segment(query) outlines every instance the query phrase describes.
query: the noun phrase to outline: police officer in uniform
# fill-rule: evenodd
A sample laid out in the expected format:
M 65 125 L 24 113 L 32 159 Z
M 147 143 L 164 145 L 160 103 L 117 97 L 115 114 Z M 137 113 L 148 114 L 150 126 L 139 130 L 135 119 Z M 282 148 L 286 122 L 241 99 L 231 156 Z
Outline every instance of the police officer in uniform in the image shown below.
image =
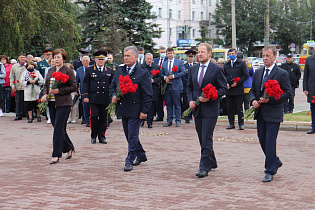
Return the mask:
M 105 135 L 107 123 L 107 118 L 108 114 L 106 109 L 110 102 L 109 95 L 109 89 L 114 74 L 113 70 L 105 66 L 105 59 L 107 55 L 107 51 L 100 49 L 93 54 L 95 58 L 95 65 L 91 66 L 86 69 L 85 74 L 83 81 L 83 85 L 82 96 L 85 103 L 90 103 L 90 111 L 91 141 L 92 145 L 96 143 L 96 137 L 98 137 L 100 143 L 106 144 L 107 143 Z
M 36 70 L 38 70 L 42 76 L 44 79 L 45 77 L 45 72 L 46 68 L 50 67 L 49 63 L 48 65 L 48 60 L 52 57 L 52 53 L 53 49 L 52 48 L 48 48 L 43 51 L 44 57 L 44 59 L 37 63 L 37 67 Z
M 196 64 L 198 64 L 198 62 L 194 62 L 194 55 L 197 53 L 193 50 L 189 50 L 185 52 L 187 61 L 188 62 L 184 62 L 184 66 L 185 68 L 186 74 L 181 78 L 183 83 L 183 90 L 181 95 L 182 101 L 181 99 L 182 104 L 181 105 L 182 109 L 182 113 L 189 108 L 189 103 L 187 98 L 187 94 L 186 90 L 188 81 L 188 72 L 191 67 Z M 190 123 L 191 117 L 192 117 L 192 113 L 187 117 L 185 119 L 185 123 Z

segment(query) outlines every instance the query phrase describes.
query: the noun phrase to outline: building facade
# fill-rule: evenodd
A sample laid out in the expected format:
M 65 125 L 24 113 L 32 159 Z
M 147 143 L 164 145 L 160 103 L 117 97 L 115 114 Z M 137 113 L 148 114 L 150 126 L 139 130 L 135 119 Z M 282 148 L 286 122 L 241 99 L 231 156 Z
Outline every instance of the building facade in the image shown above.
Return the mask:
M 157 19 L 150 20 L 159 24 L 162 31 L 161 38 L 155 39 L 153 41 L 157 43 L 156 48 L 158 48 L 162 46 L 167 47 L 189 47 L 196 46 L 198 42 L 194 40 L 197 38 L 201 38 L 200 31 L 200 26 L 203 25 L 207 27 L 210 31 L 207 37 L 213 39 L 217 39 L 217 33 L 215 27 L 211 25 L 212 17 L 215 11 L 216 5 L 220 0 L 146 0 L 153 5 L 152 14 L 157 16 Z

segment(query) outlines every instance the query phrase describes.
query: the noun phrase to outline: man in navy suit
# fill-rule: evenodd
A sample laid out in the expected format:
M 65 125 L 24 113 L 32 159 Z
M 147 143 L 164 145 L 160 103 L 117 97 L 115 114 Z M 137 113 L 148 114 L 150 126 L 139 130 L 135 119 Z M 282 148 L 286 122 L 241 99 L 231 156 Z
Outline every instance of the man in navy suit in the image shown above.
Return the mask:
M 164 116 L 163 103 L 163 95 L 161 95 L 160 91 L 159 91 L 156 103 L 156 107 L 157 117 L 155 121 L 163 121 Z M 162 67 L 162 64 L 168 60 L 168 57 L 166 55 L 166 48 L 164 47 L 160 47 L 159 52 L 160 57 L 154 59 L 154 64 L 157 64 L 161 70 Z M 161 85 L 161 84 L 162 83 L 158 84 Z
M 112 97 L 112 102 L 117 104 L 117 115 L 122 116 L 122 122 L 125 135 L 128 142 L 128 154 L 125 163 L 124 171 L 131 171 L 134 166 L 138 165 L 142 162 L 147 161 L 147 157 L 139 139 L 139 132 L 141 120 L 143 120 L 146 118 L 151 106 L 152 96 L 153 95 L 151 81 L 150 73 L 140 65 L 138 64 L 137 60 L 138 56 L 138 52 L 137 48 L 133 46 L 129 46 L 124 49 L 124 65 L 117 70 L 113 79 L 112 84 L 110 90 L 110 94 Z M 119 84 L 119 78 L 121 75 L 124 76 L 129 75 L 133 83 L 139 85 L 135 93 L 128 93 L 119 98 L 116 97 L 116 89 Z M 136 159 L 135 163 L 133 161 Z
M 90 61 L 90 57 L 88 55 L 84 55 L 82 58 L 82 66 L 77 69 L 76 78 L 77 85 L 77 89 L 76 93 L 79 93 L 79 90 L 82 97 L 82 94 L 83 82 L 85 71 L 89 66 Z M 90 122 L 89 118 L 90 116 L 90 112 L 89 103 L 84 102 L 82 103 L 83 107 L 83 115 L 82 119 L 83 123 L 85 120 L 86 127 L 90 127 Z
M 273 46 L 266 46 L 263 50 L 263 60 L 265 67 L 256 70 L 253 79 L 252 87 L 250 91 L 250 101 L 252 105 L 256 110 L 255 111 L 254 119 L 257 119 L 257 132 L 260 144 L 265 156 L 265 175 L 262 182 L 269 182 L 273 180 L 273 176 L 277 173 L 278 168 L 282 166 L 282 163 L 276 153 L 276 141 L 280 125 L 283 120 L 283 102 L 291 96 L 291 87 L 289 75 L 287 71 L 282 69 L 275 64 L 275 60 L 277 56 L 277 49 Z M 283 92 L 283 93 L 278 101 L 273 96 L 266 99 L 262 98 L 264 92 L 264 88 L 263 84 L 268 80 L 277 80 Z
M 167 84 L 164 96 L 165 98 L 166 105 L 167 109 L 167 123 L 163 127 L 167 127 L 172 125 L 173 117 L 173 107 L 175 107 L 175 117 L 176 127 L 180 127 L 181 119 L 181 109 L 180 94 L 182 89 L 183 91 L 183 84 L 181 78 L 182 77 L 186 74 L 183 62 L 181 60 L 177 59 L 174 58 L 174 49 L 172 48 L 167 48 L 167 54 L 168 60 L 162 64 L 162 67 L 161 72 L 165 82 L 163 82 L 161 88 Z
M 107 55 L 107 51 L 100 49 L 93 54 L 95 58 L 95 65 L 92 66 L 86 69 L 83 81 L 83 87 L 82 96 L 85 103 L 89 103 L 91 112 L 90 120 L 91 130 L 91 143 L 94 144 L 96 143 L 96 137 L 98 137 L 100 143 L 107 144 L 105 135 L 107 124 L 107 118 L 108 114 L 106 109 L 110 102 L 109 94 L 109 90 L 112 79 L 114 75 L 113 70 L 105 66 L 105 58 Z
M 210 60 L 212 52 L 212 46 L 207 43 L 201 43 L 198 48 L 198 52 L 199 64 L 191 67 L 189 71 L 187 90 L 187 95 L 190 108 L 194 109 L 193 114 L 195 121 L 195 126 L 198 136 L 201 149 L 201 155 L 199 167 L 199 171 L 195 175 L 200 178 L 206 177 L 211 169 L 217 168 L 217 164 L 213 148 L 213 132 L 219 115 L 220 107 L 220 97 L 225 94 L 227 90 L 226 79 L 222 69 L 219 65 L 212 63 Z M 203 88 L 210 83 L 217 88 L 218 94 L 218 98 L 215 100 L 208 100 L 210 99 L 201 97 L 202 89 Z M 200 105 L 196 106 L 195 101 L 198 97 L 200 101 Z

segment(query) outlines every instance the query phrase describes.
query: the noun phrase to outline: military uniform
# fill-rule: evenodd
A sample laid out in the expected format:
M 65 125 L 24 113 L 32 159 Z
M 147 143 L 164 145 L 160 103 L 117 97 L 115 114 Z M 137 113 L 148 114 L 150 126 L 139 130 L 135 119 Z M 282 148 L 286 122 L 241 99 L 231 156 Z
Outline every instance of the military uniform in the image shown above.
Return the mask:
M 109 61 L 106 61 L 105 66 L 110 67 L 112 70 L 113 68 L 114 74 L 116 71 L 119 67 L 120 66 L 116 63 L 109 63 Z
M 45 71 L 47 67 L 48 69 L 50 66 L 47 61 L 48 60 L 45 59 L 41 60 L 41 61 L 37 63 L 37 69 L 35 70 L 38 70 L 44 79 L 45 75 Z
M 90 117 L 91 133 L 92 143 L 96 143 L 94 142 L 97 136 L 100 142 L 101 143 L 107 143 L 106 140 L 105 135 L 107 123 L 107 118 L 108 114 L 106 109 L 110 102 L 109 93 L 109 89 L 114 73 L 112 69 L 105 66 L 99 67 L 95 64 L 96 65 L 86 68 L 85 75 L 83 81 L 83 86 L 82 95 L 83 99 L 88 98 L 90 106 L 91 113 Z

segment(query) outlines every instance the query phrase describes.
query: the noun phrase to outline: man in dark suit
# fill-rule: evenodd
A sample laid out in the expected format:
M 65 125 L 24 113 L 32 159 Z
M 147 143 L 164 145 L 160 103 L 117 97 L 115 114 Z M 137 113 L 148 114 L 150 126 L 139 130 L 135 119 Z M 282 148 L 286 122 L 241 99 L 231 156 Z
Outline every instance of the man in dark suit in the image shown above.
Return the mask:
M 76 75 L 77 89 L 76 94 L 80 93 L 82 97 L 83 90 L 82 92 L 83 86 L 84 75 L 86 70 L 89 66 L 90 61 L 90 57 L 88 55 L 84 55 L 85 56 L 82 56 L 82 66 L 77 69 Z M 84 102 L 82 103 L 83 107 L 83 113 L 82 122 L 85 122 L 86 126 L 86 127 L 90 127 L 90 110 L 89 103 Z
M 263 60 L 265 67 L 256 70 L 253 79 L 252 87 L 250 91 L 250 101 L 252 105 L 256 110 L 255 111 L 254 119 L 257 119 L 257 133 L 261 147 L 265 155 L 265 177 L 263 178 L 263 182 L 269 182 L 273 180 L 273 176 L 277 173 L 278 168 L 282 166 L 282 163 L 276 153 L 276 141 L 280 125 L 283 120 L 283 102 L 289 98 L 291 94 L 291 86 L 288 72 L 282 69 L 275 64 L 275 60 L 277 56 L 277 49 L 273 46 L 266 46 L 263 50 Z M 283 93 L 278 101 L 273 97 L 269 97 L 266 99 L 262 98 L 264 92 L 264 88 L 263 84 L 268 80 L 277 80 L 283 92 Z
M 90 53 L 90 50 L 85 49 L 81 48 L 77 51 L 79 51 L 79 58 L 73 61 L 73 66 L 75 71 L 76 70 L 83 65 L 82 62 L 82 56 L 87 55 Z M 90 64 L 88 65 L 94 65 L 95 63 L 95 61 L 94 60 L 90 60 Z
M 223 68 L 227 79 L 228 92 L 226 94 L 226 100 L 227 110 L 229 122 L 229 127 L 226 129 L 234 129 L 235 127 L 234 123 L 235 113 L 238 115 L 238 122 L 240 130 L 244 130 L 243 107 L 242 108 L 244 93 L 244 87 L 243 83 L 250 77 L 248 72 L 246 63 L 236 57 L 236 49 L 232 48 L 228 50 L 229 61 L 225 63 Z M 236 84 L 233 79 L 236 78 L 239 77 L 240 79 Z
M 183 84 L 181 78 L 185 75 L 185 71 L 184 66 L 182 61 L 174 58 L 174 49 L 172 48 L 167 48 L 167 53 L 168 61 L 163 63 L 162 66 L 161 72 L 163 77 L 165 81 L 162 84 L 161 88 L 165 86 L 166 82 L 167 84 L 166 89 L 164 94 L 167 110 L 167 123 L 163 127 L 167 127 L 172 125 L 173 117 L 173 107 L 175 107 L 175 117 L 176 127 L 180 127 L 181 119 L 181 109 L 180 94 L 182 89 L 183 91 Z
M 138 50 L 138 62 L 141 66 L 142 65 L 145 63 L 145 59 L 144 56 L 145 52 L 143 47 L 139 47 Z
M 197 53 L 193 50 L 189 50 L 185 52 L 186 56 L 187 62 L 184 62 L 185 71 L 185 75 L 181 78 L 183 83 L 183 90 L 181 95 L 182 101 L 181 99 L 182 104 L 181 105 L 182 113 L 189 108 L 189 103 L 187 97 L 187 92 L 186 92 L 188 80 L 188 75 L 189 69 L 194 65 L 199 63 L 197 62 L 193 62 L 194 58 L 194 55 Z M 192 115 L 193 114 L 188 114 L 190 115 L 185 118 L 185 123 L 190 123 L 190 122 Z
M 95 58 L 95 65 L 91 66 L 86 69 L 83 81 L 83 88 L 82 95 L 84 102 L 90 104 L 90 111 L 91 139 L 91 143 L 94 144 L 96 143 L 96 137 L 98 137 L 100 143 L 107 144 L 105 135 L 107 124 L 107 118 L 108 114 L 106 109 L 110 102 L 109 94 L 109 90 L 112 79 L 114 74 L 113 70 L 105 66 L 105 58 L 107 55 L 107 51 L 103 50 L 97 50 L 93 55 Z
M 163 78 L 161 72 L 156 75 L 157 76 L 152 75 L 152 71 L 155 70 L 159 70 L 160 72 L 160 69 L 158 65 L 153 63 L 153 55 L 150 53 L 146 53 L 145 58 L 145 63 L 141 66 L 144 68 L 150 73 L 151 77 L 151 81 L 153 92 L 153 96 L 150 110 L 147 117 L 147 122 L 148 128 L 152 128 L 153 119 L 156 111 L 156 104 L 157 98 L 160 93 L 160 88 L 159 84 L 162 80 Z
M 163 103 L 164 98 L 162 94 L 161 96 L 161 93 L 159 93 L 157 98 L 156 107 L 157 117 L 155 121 L 163 121 L 164 116 Z M 168 57 L 166 55 L 166 48 L 164 47 L 160 47 L 159 50 L 159 57 L 154 59 L 154 63 L 158 65 L 161 71 L 162 65 L 162 64 L 168 60 Z M 161 86 L 161 83 L 160 84 Z
M 225 94 L 227 90 L 226 79 L 221 67 L 211 62 L 210 60 L 212 52 L 212 48 L 210 44 L 206 43 L 201 43 L 198 48 L 198 52 L 199 64 L 190 68 L 189 72 L 187 90 L 187 95 L 190 108 L 194 109 L 193 114 L 195 121 L 195 126 L 198 136 L 201 149 L 201 155 L 199 167 L 199 170 L 196 174 L 197 177 L 202 178 L 208 175 L 208 172 L 212 169 L 218 168 L 213 148 L 213 132 L 219 115 L 220 107 L 220 97 Z M 218 97 L 215 101 L 208 98 L 201 97 L 202 89 L 203 88 L 210 83 L 217 88 L 218 93 Z M 198 97 L 200 101 L 200 105 L 196 106 L 195 101 Z
M 124 171 L 131 171 L 134 166 L 138 165 L 142 162 L 147 161 L 147 157 L 139 139 L 139 132 L 141 120 L 146 118 L 151 106 L 152 96 L 152 87 L 149 72 L 138 64 L 137 60 L 138 56 L 138 52 L 137 48 L 133 46 L 129 46 L 124 49 L 124 61 L 125 65 L 119 68 L 116 72 L 110 90 L 110 94 L 112 98 L 112 102 L 117 104 L 117 114 L 122 117 L 122 123 L 125 135 L 128 142 L 128 154 L 125 163 Z M 128 93 L 119 98 L 116 97 L 116 90 L 119 84 L 119 78 L 121 75 L 124 76 L 129 75 L 133 83 L 139 85 L 135 93 Z

